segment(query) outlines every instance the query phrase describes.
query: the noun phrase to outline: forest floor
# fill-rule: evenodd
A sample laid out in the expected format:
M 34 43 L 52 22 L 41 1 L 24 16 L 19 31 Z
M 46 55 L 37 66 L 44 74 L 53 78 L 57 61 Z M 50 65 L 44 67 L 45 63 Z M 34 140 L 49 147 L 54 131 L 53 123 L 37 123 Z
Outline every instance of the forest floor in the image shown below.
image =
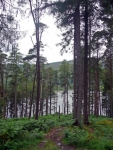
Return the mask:
M 95 116 L 91 115 L 89 119 L 90 124 L 88 125 L 81 124 L 81 126 L 74 126 L 75 119 L 72 119 L 72 114 L 66 115 L 61 115 L 59 120 L 59 118 L 58 114 L 54 114 L 56 115 L 40 116 L 39 120 L 35 120 L 32 117 L 29 121 L 28 118 L 23 118 L 5 119 L 7 120 L 0 119 L 0 150 L 53 150 L 113 150 L 113 119 L 102 116 L 99 116 L 97 119 Z
M 39 149 L 43 150 L 74 150 L 77 149 L 73 146 L 71 146 L 64 144 L 63 139 L 63 131 L 66 129 L 63 127 L 54 127 L 56 128 L 52 128 L 47 134 L 44 139 L 38 146 Z M 48 145 L 50 145 L 49 149 L 48 146 Z M 51 148 L 52 146 L 52 149 Z

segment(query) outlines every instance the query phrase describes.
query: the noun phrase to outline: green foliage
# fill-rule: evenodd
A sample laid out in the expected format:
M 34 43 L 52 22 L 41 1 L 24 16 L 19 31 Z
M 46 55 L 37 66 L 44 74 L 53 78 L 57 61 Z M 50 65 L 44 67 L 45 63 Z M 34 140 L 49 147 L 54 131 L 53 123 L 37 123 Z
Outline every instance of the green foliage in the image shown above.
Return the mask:
M 44 132 L 47 132 L 53 125 L 54 127 L 54 123 L 52 123 L 52 121 L 48 122 L 50 121 L 41 120 L 41 119 L 38 121 L 33 121 L 35 120 L 28 121 L 25 119 L 11 119 L 4 121 L 2 120 L 0 123 L 0 149 L 7 150 L 7 149 L 12 150 L 17 150 L 21 148 L 19 147 L 25 147 L 27 145 L 31 144 L 32 141 L 36 141 L 37 139 L 37 142 L 44 138 Z
M 39 129 L 37 130 L 42 131 L 47 132 L 53 125 L 54 127 L 54 122 L 50 121 L 42 120 L 38 120 L 40 121 L 32 121 L 28 123 L 24 124 L 22 129 L 25 130 L 31 131 L 35 129 Z
M 4 149 L 15 150 L 19 149 L 21 147 L 25 146 L 29 142 L 34 140 L 34 141 L 43 139 L 44 135 L 44 131 L 48 129 L 48 126 L 47 125 L 43 125 L 42 122 L 37 122 L 37 125 L 36 122 L 32 121 L 29 122 L 25 120 L 22 121 L 24 122 L 23 125 L 19 126 L 12 126 L 14 125 L 14 120 L 12 121 L 9 120 L 9 121 L 4 122 L 7 123 L 7 126 L 5 126 L 5 130 L 3 127 L 0 133 L 0 149 Z M 19 124 L 19 119 L 17 121 Z M 17 125 L 17 123 L 15 124 Z M 33 125 L 34 123 L 34 127 Z
M 87 132 L 85 130 L 81 129 L 80 128 L 75 126 L 76 127 L 71 128 L 67 128 L 64 133 L 64 138 L 68 144 L 74 144 L 78 146 L 83 145 L 84 145 L 85 141 L 86 143 L 87 137 Z
M 91 122 L 89 126 L 83 125 L 83 127 L 82 129 L 78 127 L 70 127 L 72 128 L 67 127 L 67 128 L 64 132 L 64 142 L 68 144 L 75 145 L 78 147 L 87 148 L 87 149 L 104 150 L 112 150 L 113 148 L 113 120 L 111 119 L 107 119 L 104 117 L 94 118 L 93 116 L 91 117 L 90 118 L 90 122 Z
M 72 118 L 72 114 L 66 115 L 61 115 L 60 119 L 58 118 L 58 114 L 54 114 L 54 115 L 43 116 L 43 117 L 40 116 L 38 121 L 31 119 L 29 122 L 27 118 L 18 118 L 14 119 L 0 120 L 0 150 L 16 150 L 25 149 L 29 149 L 29 147 L 33 147 L 39 143 L 44 137 L 45 133 L 46 133 L 52 128 L 56 126 L 63 126 L 63 142 L 66 144 L 70 145 L 74 145 L 79 148 L 93 149 L 96 150 L 112 150 L 113 148 L 113 119 L 109 119 L 105 117 L 101 116 L 98 118 L 94 118 L 96 117 L 92 116 L 89 118 L 90 122 L 90 125 L 82 125 L 82 128 L 78 127 L 72 125 L 74 121 Z M 47 149 L 46 145 L 47 146 L 52 150 L 54 149 L 57 150 L 57 149 L 53 143 L 50 142 L 52 141 L 47 141 L 44 148 Z
M 61 115 L 61 119 L 59 122 L 58 115 L 49 115 L 47 116 L 40 117 L 38 121 L 37 121 L 33 119 L 32 118 L 29 122 L 27 118 L 17 118 L 4 120 L 0 120 L 0 150 L 20 150 L 20 148 L 23 148 L 31 145 L 38 142 L 43 139 L 44 135 L 44 133 L 47 133 L 52 127 L 61 125 L 67 118 L 69 123 L 70 121 L 71 115 L 67 115 L 65 119 L 65 116 L 63 115 Z M 54 145 L 53 147 L 55 147 Z

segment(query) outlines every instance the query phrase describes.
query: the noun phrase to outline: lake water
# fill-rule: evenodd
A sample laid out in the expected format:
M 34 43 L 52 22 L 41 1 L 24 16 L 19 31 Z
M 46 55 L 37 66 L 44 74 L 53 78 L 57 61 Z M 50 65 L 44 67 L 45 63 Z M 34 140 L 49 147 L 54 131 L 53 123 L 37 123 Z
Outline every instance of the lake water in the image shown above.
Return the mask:
M 65 113 L 67 113 L 67 97 L 66 93 L 64 97 L 63 93 L 62 95 L 63 91 L 60 91 L 56 93 L 57 97 L 56 98 L 52 98 L 51 103 L 52 101 L 52 108 L 51 113 L 53 114 L 57 112 L 59 112 L 59 105 L 60 107 L 60 113 L 63 113 L 64 115 L 64 107 L 65 109 Z M 72 113 L 73 105 L 72 107 L 73 103 L 73 99 L 72 101 L 73 95 L 73 90 L 69 90 L 68 93 L 68 113 Z M 20 117 L 21 107 L 22 106 L 18 106 L 18 113 L 17 111 L 18 117 Z M 101 93 L 100 101 L 99 106 L 100 104 L 99 109 L 102 104 L 102 95 Z M 48 115 L 50 112 L 50 108 L 48 103 Z M 47 102 L 44 102 L 44 115 L 45 113 L 45 103 Z M 25 108 L 26 104 L 24 102 L 24 112 L 25 114 Z M 32 109 L 31 116 L 33 116 L 33 106 Z M 104 108 L 101 113 L 104 115 Z M 9 111 L 8 118 L 10 118 L 10 113 Z M 28 107 L 28 116 L 29 114 L 29 105 Z M 48 98 L 48 102 L 50 103 L 49 100 Z M 93 110 L 94 112 L 94 107 Z M 24 114 L 22 115 L 24 116 Z

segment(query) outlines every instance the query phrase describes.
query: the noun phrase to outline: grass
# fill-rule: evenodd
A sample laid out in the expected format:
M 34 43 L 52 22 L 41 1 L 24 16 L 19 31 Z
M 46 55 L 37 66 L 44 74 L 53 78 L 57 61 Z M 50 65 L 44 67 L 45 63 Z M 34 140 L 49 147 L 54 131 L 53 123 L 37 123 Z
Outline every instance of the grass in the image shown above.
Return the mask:
M 46 144 L 45 142 L 44 148 L 43 146 L 43 150 L 58 150 L 58 149 L 54 142 L 49 140 L 48 140 Z M 42 149 L 38 149 L 41 150 L 42 150 Z
M 54 142 L 53 142 L 49 140 L 48 139 L 47 143 L 45 143 L 44 147 L 41 147 L 41 149 L 38 145 L 38 143 L 34 143 L 32 144 L 36 144 L 34 145 L 28 146 L 24 148 L 20 149 L 23 150 L 58 150 L 58 149 Z

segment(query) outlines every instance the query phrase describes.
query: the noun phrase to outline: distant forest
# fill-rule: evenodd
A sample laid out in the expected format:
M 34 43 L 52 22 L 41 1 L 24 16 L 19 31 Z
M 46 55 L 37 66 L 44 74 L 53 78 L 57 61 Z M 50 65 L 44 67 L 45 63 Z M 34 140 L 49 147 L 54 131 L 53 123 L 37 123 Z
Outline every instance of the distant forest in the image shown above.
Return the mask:
M 47 67 L 50 67 L 55 70 L 59 70 L 59 68 L 62 63 L 62 61 L 57 61 L 59 62 L 52 62 L 47 64 Z M 73 60 L 70 60 L 66 62 L 69 62 L 69 64 L 73 64 Z

